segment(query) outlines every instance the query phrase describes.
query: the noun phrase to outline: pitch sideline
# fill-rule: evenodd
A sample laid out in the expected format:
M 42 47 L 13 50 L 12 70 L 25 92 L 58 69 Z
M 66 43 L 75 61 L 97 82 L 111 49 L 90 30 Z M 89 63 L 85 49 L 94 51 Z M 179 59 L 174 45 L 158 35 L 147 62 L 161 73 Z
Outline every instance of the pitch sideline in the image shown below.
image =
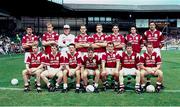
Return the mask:
M 22 91 L 24 89 L 22 88 L 10 88 L 4 87 L 0 87 L 0 90 L 11 90 L 15 91 L 13 90 L 18 91 Z M 180 90 L 164 90 L 161 92 L 172 93 L 180 93 Z M 133 91 L 131 90 L 126 90 L 129 91 Z

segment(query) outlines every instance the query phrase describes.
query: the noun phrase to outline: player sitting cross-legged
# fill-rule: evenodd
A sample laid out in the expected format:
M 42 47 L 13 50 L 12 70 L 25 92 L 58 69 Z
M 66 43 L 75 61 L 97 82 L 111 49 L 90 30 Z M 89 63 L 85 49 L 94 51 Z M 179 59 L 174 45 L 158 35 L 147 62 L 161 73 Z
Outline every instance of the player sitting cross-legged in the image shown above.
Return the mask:
M 30 91 L 30 86 L 29 88 L 30 83 L 29 85 L 28 80 L 31 77 L 29 76 L 35 75 L 36 79 L 36 83 L 37 91 L 40 92 L 41 90 L 40 78 L 40 74 L 43 70 L 44 62 L 45 64 L 45 59 L 44 55 L 40 52 L 38 52 L 38 47 L 37 45 L 33 45 L 32 48 L 33 52 L 31 52 L 26 61 L 26 69 L 22 71 L 23 78 L 24 80 L 24 88 L 25 86 L 24 90 L 25 92 Z
M 69 91 L 67 90 L 68 86 L 68 77 L 71 77 L 76 76 L 76 88 L 75 93 L 79 93 L 80 91 L 80 74 L 81 58 L 81 54 L 78 52 L 76 50 L 75 44 L 69 44 L 69 50 L 70 51 L 66 52 L 65 57 L 65 64 L 66 68 L 63 72 L 63 81 L 64 81 L 62 93 L 63 91 L 63 93 Z
M 119 82 L 120 84 L 118 93 L 123 93 L 125 91 L 124 86 L 124 80 L 123 76 L 131 75 L 135 75 L 136 76 L 136 80 L 135 91 L 136 93 L 140 93 L 141 92 L 140 85 L 140 76 L 139 61 L 139 57 L 140 57 L 138 53 L 132 51 L 132 45 L 131 43 L 127 43 L 126 47 L 126 51 L 122 52 L 120 55 L 121 59 L 120 57 L 121 68 L 122 68 L 119 73 Z

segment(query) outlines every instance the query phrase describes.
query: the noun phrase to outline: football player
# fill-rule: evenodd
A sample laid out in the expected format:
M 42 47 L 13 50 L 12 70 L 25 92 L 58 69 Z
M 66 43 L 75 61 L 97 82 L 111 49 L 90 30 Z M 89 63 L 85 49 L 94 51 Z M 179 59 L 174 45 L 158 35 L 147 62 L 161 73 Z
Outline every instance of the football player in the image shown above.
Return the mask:
M 107 42 L 113 42 L 114 44 L 114 49 L 115 51 L 122 52 L 125 45 L 125 41 L 124 36 L 119 33 L 119 29 L 118 25 L 114 25 L 112 29 L 113 33 L 106 38 Z
M 34 45 L 38 45 L 38 38 L 34 33 L 33 35 L 33 30 L 31 26 L 28 26 L 26 29 L 27 34 L 24 35 L 22 39 L 22 46 L 25 51 L 25 56 L 24 61 L 26 64 L 27 59 L 30 54 L 31 51 L 32 53 L 32 46 Z
M 84 91 L 83 89 L 84 93 L 86 90 L 85 90 L 88 83 L 88 76 L 93 75 L 95 76 L 94 82 L 95 80 L 94 88 L 95 88 L 94 92 L 96 93 L 100 92 L 98 90 L 98 85 L 100 74 L 100 58 L 96 55 L 94 53 L 94 49 L 92 48 L 88 48 L 88 55 L 83 56 L 82 61 L 82 68 L 81 68 L 83 75 L 84 87 Z
M 161 58 L 160 48 L 161 49 L 163 47 L 164 43 L 164 35 L 163 37 L 162 32 L 156 29 L 156 25 L 155 22 L 150 22 L 149 27 L 150 27 L 149 30 L 145 31 L 144 34 L 143 40 L 145 44 L 149 42 L 151 42 L 153 45 L 154 51 L 158 54 L 160 55 Z
M 160 92 L 161 88 L 162 88 L 163 74 L 162 70 L 161 69 L 161 58 L 158 53 L 157 54 L 154 50 L 153 52 L 153 43 L 147 43 L 147 51 L 142 54 L 140 59 L 141 69 L 141 84 L 142 84 L 141 86 L 144 91 L 145 89 L 145 81 L 144 79 L 146 75 L 150 74 L 156 76 L 158 76 L 156 86 L 156 92 Z M 148 85 L 150 84 L 149 82 Z
M 86 32 L 87 30 L 85 25 L 81 25 L 80 28 L 80 32 L 81 32 L 77 37 L 76 35 L 75 42 L 77 50 L 77 51 L 82 53 L 82 55 L 85 55 L 87 53 L 87 49 L 89 46 L 90 48 L 92 44 L 91 44 L 89 40 L 91 40 L 88 38 L 90 38 L 89 34 L 88 36 Z
M 137 31 L 135 26 L 131 26 L 130 31 L 131 33 L 126 36 L 125 38 L 125 42 L 126 44 L 130 42 L 132 45 L 133 52 L 140 53 L 142 48 L 143 48 L 144 44 L 143 46 L 143 39 L 141 35 L 136 33 L 138 32 Z
M 124 86 L 124 80 L 123 76 L 126 76 L 131 75 L 136 76 L 136 80 L 135 91 L 136 93 L 140 93 L 141 92 L 140 85 L 140 72 L 139 63 L 140 55 L 137 53 L 132 51 L 133 49 L 132 50 L 132 45 L 131 43 L 127 43 L 126 46 L 126 51 L 122 52 L 120 55 L 121 59 L 120 57 L 121 69 L 119 73 L 119 82 L 120 84 L 118 93 L 123 93 L 125 91 Z
M 37 91 L 40 92 L 41 90 L 40 77 L 41 71 L 42 73 L 44 69 L 43 68 L 43 67 L 45 63 L 45 56 L 40 52 L 38 52 L 38 47 L 37 45 L 33 45 L 32 48 L 33 52 L 28 56 L 26 63 L 26 69 L 22 71 L 22 73 L 24 81 L 24 90 L 25 92 L 30 91 L 29 83 L 28 80 L 31 76 L 35 75 L 36 79 L 36 83 Z
M 98 32 L 92 35 L 93 42 L 92 46 L 94 49 L 94 53 L 98 55 L 100 58 L 102 55 L 102 53 L 106 52 L 106 47 L 107 45 L 105 37 L 106 39 L 107 37 L 107 35 L 101 31 L 103 31 L 103 26 L 101 24 L 97 24 L 96 27 L 96 31 Z
M 58 89 L 60 83 L 61 83 L 63 76 L 63 72 L 62 72 L 64 68 L 63 69 L 64 64 L 63 66 L 64 62 L 64 58 L 63 55 L 59 52 L 58 51 L 58 46 L 56 45 L 52 45 L 51 48 L 52 52 L 50 54 L 46 55 L 46 60 L 47 70 L 45 70 L 45 71 L 41 73 L 41 77 L 46 84 L 48 88 L 48 91 L 51 92 L 56 90 L 57 89 Z M 57 77 L 56 83 L 54 88 L 53 85 L 49 82 L 48 78 L 55 78 L 53 77 Z
M 62 93 L 69 91 L 67 90 L 68 86 L 67 84 L 68 82 L 68 77 L 73 77 L 75 74 L 76 78 L 76 88 L 75 93 L 79 93 L 80 91 L 80 78 L 81 80 L 80 75 L 81 59 L 81 55 L 78 51 L 77 53 L 76 50 L 75 44 L 69 44 L 69 52 L 66 52 L 65 57 L 65 64 L 66 68 L 63 72 L 63 79 L 64 83 L 62 92 L 64 92 Z
M 58 44 L 58 40 L 59 36 L 57 32 L 53 31 L 53 25 L 51 23 L 47 23 L 47 32 L 44 33 L 42 39 L 42 44 L 45 48 L 45 54 L 50 54 L 51 52 L 51 45 L 57 44 L 56 45 Z
M 110 75 L 114 76 L 115 84 L 115 91 L 116 91 L 118 84 L 118 82 L 119 74 L 118 74 L 120 62 L 120 58 L 119 54 L 115 51 L 114 50 L 114 44 L 112 42 L 108 42 L 110 43 L 107 43 L 107 52 L 102 55 L 102 70 L 101 74 L 104 87 L 104 90 L 106 90 L 107 80 L 107 76 Z

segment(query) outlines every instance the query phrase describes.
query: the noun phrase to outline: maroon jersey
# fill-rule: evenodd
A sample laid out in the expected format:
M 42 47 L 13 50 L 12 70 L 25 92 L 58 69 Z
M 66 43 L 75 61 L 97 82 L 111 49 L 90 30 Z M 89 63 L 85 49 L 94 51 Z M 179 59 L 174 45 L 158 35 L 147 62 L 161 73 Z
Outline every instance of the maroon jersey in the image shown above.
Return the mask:
M 130 55 L 127 54 L 127 52 L 123 52 L 120 56 L 121 57 L 120 62 L 121 60 L 121 67 L 126 68 L 137 68 L 137 66 L 139 63 L 140 58 L 139 54 L 134 52 Z
M 31 43 L 38 42 L 38 37 L 35 35 L 33 34 L 29 35 L 27 34 L 23 36 L 22 41 L 22 45 L 27 43 Z M 32 47 L 28 48 L 27 49 L 26 47 L 25 52 L 32 52 Z
M 112 43 L 117 42 L 122 44 L 126 43 L 125 42 L 124 36 L 120 34 L 116 35 L 114 34 L 109 35 L 106 39 L 107 41 L 108 42 L 114 42 Z M 115 51 L 123 50 L 123 48 L 116 48 L 115 46 L 114 50 L 115 48 Z
M 146 30 L 148 31 L 145 31 L 143 39 L 144 43 L 150 42 L 153 43 L 153 48 L 160 48 L 160 44 L 163 43 L 164 38 L 162 34 L 162 32 L 161 32 L 157 30 L 156 30 L 152 32 L 151 30 Z
M 47 41 L 45 42 L 51 41 L 53 41 L 57 42 L 59 37 L 58 33 L 57 33 L 53 31 L 52 33 L 47 32 L 43 34 L 42 42 L 43 41 Z M 51 52 L 51 46 L 45 46 L 45 52 L 46 54 L 50 54 Z
M 81 54 L 77 52 L 73 55 L 69 54 L 71 53 L 66 53 L 65 58 L 65 64 L 68 64 L 70 66 L 68 67 L 74 69 L 75 68 L 79 65 L 81 65 Z
M 93 41 L 93 43 L 102 43 L 107 40 L 105 39 L 107 35 L 103 33 L 102 35 L 98 35 L 97 33 L 92 35 Z M 94 52 L 101 52 L 101 53 L 106 51 L 106 48 L 104 47 L 99 47 L 101 48 L 96 48 L 95 47 Z
M 46 64 L 51 67 L 54 68 L 59 68 L 63 63 L 64 65 L 64 58 L 59 51 L 56 55 L 54 55 L 51 53 L 47 55 L 46 60 Z
M 145 52 L 141 55 L 140 59 L 140 63 L 143 64 L 144 64 L 145 67 L 157 67 L 157 64 L 161 64 L 161 57 L 155 52 L 152 53 L 152 55 L 150 55 L 146 52 Z
M 29 64 L 29 68 L 36 68 L 42 64 L 45 63 L 45 57 L 41 52 L 37 54 L 35 54 L 31 53 L 28 57 L 26 63 Z
M 88 35 L 87 34 L 84 36 L 82 36 L 81 34 L 79 35 L 75 38 L 75 43 L 82 43 L 80 44 L 89 43 L 93 43 L 92 38 Z M 80 52 L 87 52 L 87 48 L 85 47 L 81 48 L 78 48 L 77 51 Z
M 140 53 L 141 51 L 141 44 L 143 44 L 143 40 L 141 35 L 137 34 L 133 35 L 132 34 L 128 34 L 125 38 L 125 43 L 127 44 L 129 41 L 132 45 L 133 52 L 135 52 Z
M 89 58 L 86 54 L 82 59 L 82 63 L 84 66 L 84 68 L 89 69 L 95 70 L 98 69 L 98 65 L 100 64 L 100 60 L 97 55 L 94 55 L 93 58 Z
M 105 67 L 112 68 L 116 68 L 116 63 L 119 59 L 120 61 L 120 55 L 115 52 L 111 53 L 107 52 L 103 54 L 102 57 L 102 63 L 104 61 L 105 63 Z

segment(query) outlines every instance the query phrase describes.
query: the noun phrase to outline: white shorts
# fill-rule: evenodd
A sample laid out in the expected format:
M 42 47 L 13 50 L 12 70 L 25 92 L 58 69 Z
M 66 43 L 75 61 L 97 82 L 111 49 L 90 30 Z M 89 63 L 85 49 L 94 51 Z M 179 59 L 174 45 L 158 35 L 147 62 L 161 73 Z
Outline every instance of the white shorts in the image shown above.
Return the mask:
M 25 52 L 24 61 L 25 64 L 27 60 L 29 55 L 30 55 L 30 52 Z
M 121 73 L 122 71 L 124 76 L 131 75 L 136 75 L 136 73 L 137 69 L 135 68 L 122 68 L 120 71 Z
M 87 70 L 87 74 L 90 75 L 95 75 L 95 70 L 87 69 L 85 70 Z
M 106 68 L 106 74 L 109 75 L 110 73 L 110 75 L 114 74 L 114 73 L 116 69 L 117 68 Z
M 75 69 L 71 69 L 67 72 L 69 76 L 70 72 L 72 75 L 75 75 Z

